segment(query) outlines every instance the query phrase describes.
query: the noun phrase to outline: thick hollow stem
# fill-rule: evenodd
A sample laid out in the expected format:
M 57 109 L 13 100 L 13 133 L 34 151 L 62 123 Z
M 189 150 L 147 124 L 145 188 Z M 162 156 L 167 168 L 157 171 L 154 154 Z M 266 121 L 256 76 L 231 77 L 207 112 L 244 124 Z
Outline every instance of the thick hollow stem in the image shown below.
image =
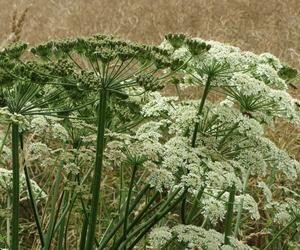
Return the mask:
M 90 250 L 93 249 L 94 240 L 96 227 L 97 223 L 97 216 L 100 194 L 100 189 L 102 172 L 103 160 L 103 155 L 105 144 L 104 136 L 105 130 L 106 117 L 107 99 L 107 90 L 102 90 L 100 94 L 100 104 L 98 118 L 98 124 L 96 154 L 96 159 L 93 179 L 92 186 L 92 190 L 91 188 L 92 193 L 91 208 L 89 218 L 88 229 L 85 247 L 86 250 Z
M 12 201 L 12 233 L 11 242 L 10 246 L 12 250 L 18 250 L 19 246 L 19 206 L 20 186 L 20 182 L 19 177 L 20 179 L 19 160 L 19 135 L 18 128 L 19 128 L 18 124 L 14 123 L 12 125 L 12 158 L 13 176 L 13 180 Z
M 10 238 L 11 234 L 11 220 L 8 216 L 6 224 L 7 228 L 6 230 L 7 236 L 7 246 L 10 247 L 11 237 Z M 7 210 L 9 211 L 11 208 L 11 198 L 10 194 L 8 194 L 7 199 Z

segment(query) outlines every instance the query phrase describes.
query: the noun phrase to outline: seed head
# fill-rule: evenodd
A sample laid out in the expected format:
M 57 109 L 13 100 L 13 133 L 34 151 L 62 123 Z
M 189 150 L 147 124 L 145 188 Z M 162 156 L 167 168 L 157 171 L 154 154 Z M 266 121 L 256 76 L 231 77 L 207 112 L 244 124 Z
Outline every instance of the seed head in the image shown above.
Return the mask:
M 297 70 L 291 67 L 287 66 L 283 66 L 279 71 L 278 74 L 280 77 L 286 80 L 290 80 L 296 78 L 298 74 Z
M 1 50 L 0 53 L 0 58 L 7 57 L 13 59 L 17 59 L 21 57 L 21 56 L 27 48 L 29 46 L 25 43 L 18 43 L 20 42 L 13 44 L 8 47 Z
M 155 91 L 160 90 L 164 87 L 163 86 L 158 80 L 157 82 L 157 78 L 149 74 L 141 74 L 143 75 L 139 75 L 136 79 L 137 84 L 142 87 L 147 91 Z
M 193 56 L 197 56 L 203 53 L 204 52 L 209 50 L 211 46 L 206 44 L 206 43 L 198 41 L 194 39 L 187 39 L 186 41 L 186 45 L 187 45 L 190 52 Z
M 165 35 L 165 39 L 176 49 L 180 48 L 184 44 L 186 37 L 186 35 L 181 33 L 177 33 L 173 34 L 171 33 L 169 33 Z

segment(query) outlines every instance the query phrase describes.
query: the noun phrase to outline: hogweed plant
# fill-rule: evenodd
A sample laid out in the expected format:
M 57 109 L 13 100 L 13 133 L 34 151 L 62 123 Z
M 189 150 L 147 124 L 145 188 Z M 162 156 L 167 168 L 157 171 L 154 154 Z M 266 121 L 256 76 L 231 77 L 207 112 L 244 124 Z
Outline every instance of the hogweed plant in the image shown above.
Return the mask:
M 297 71 L 282 63 L 270 53 L 256 55 L 225 44 L 189 37 L 183 34 L 167 34 L 160 46 L 140 45 L 103 35 L 49 42 L 34 47 L 28 50 L 26 44 L 16 44 L 2 50 L 0 57 L 1 108 L 0 117 L 4 133 L 0 133 L 1 169 L 0 176 L 1 192 L 5 198 L 1 204 L 9 209 L 12 205 L 12 214 L 2 213 L 6 223 L 0 226 L 8 232 L 5 247 L 18 250 L 21 236 L 28 244 L 22 244 L 22 249 L 168 249 L 278 249 L 299 246 L 299 188 L 297 184 L 300 168 L 299 162 L 269 139 L 266 130 L 274 127 L 276 120 L 286 120 L 294 126 L 300 126 L 299 102 L 287 93 L 289 86 L 295 86 L 299 77 Z M 159 91 L 172 83 L 176 90 L 175 96 L 163 96 Z M 188 99 L 183 93 L 184 88 L 196 90 L 200 98 Z M 30 216 L 19 214 L 20 205 L 30 207 Z M 30 227 L 33 232 L 30 236 L 22 233 Z

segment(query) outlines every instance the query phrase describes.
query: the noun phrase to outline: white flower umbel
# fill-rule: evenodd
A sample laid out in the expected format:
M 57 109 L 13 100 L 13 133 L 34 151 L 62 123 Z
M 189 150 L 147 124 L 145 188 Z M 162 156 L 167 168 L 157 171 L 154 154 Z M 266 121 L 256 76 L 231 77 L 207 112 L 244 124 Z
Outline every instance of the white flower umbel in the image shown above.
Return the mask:
M 160 169 L 156 167 L 157 168 L 148 169 L 152 172 L 148 178 L 147 182 L 149 183 L 151 187 L 153 187 L 160 192 L 162 192 L 165 190 L 170 190 L 174 187 L 175 183 L 175 178 L 171 172 L 165 169 Z
M 161 227 L 157 227 L 152 230 L 149 236 L 150 240 L 150 242 L 151 246 L 155 247 L 155 249 L 159 248 L 159 247 L 164 245 L 165 244 L 172 238 L 172 234 L 170 228 L 167 227 L 167 226 L 163 226 Z
M 0 193 L 2 193 L 2 195 L 10 195 L 12 188 L 12 172 L 13 171 L 2 168 L 0 168 Z M 32 190 L 34 195 L 37 200 L 46 199 L 47 195 L 39 186 L 35 181 L 31 180 L 30 179 Z M 20 199 L 28 198 L 27 188 L 25 176 L 26 175 L 22 174 L 20 180 Z
M 237 205 L 238 204 L 242 201 L 240 200 L 243 199 L 243 209 L 247 211 L 250 215 L 251 218 L 255 220 L 259 220 L 260 218 L 259 210 L 258 209 L 258 205 L 257 203 L 252 196 L 248 194 L 243 194 L 245 195 L 238 195 L 235 197 Z M 237 207 L 238 206 L 234 207 L 237 208 Z
M 150 237 L 150 241 L 151 245 L 157 249 L 164 246 L 169 240 L 172 240 L 171 246 L 175 246 L 176 242 L 178 242 L 182 245 L 184 245 L 186 250 L 200 249 L 215 250 L 248 250 L 253 249 L 234 238 L 230 236 L 230 245 L 224 245 L 224 235 L 212 229 L 207 230 L 203 228 L 192 225 L 183 225 L 179 224 L 171 228 L 165 226 L 156 228 L 151 232 Z

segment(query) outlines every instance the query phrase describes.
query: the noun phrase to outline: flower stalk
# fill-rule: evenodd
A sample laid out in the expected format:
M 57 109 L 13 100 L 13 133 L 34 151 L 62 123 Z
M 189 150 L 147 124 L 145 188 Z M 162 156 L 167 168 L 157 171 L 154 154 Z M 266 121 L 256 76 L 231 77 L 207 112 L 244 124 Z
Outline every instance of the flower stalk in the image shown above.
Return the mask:
M 96 151 L 96 159 L 93 179 L 92 186 L 92 194 L 91 207 L 89 217 L 88 228 L 85 247 L 86 250 L 93 249 L 94 238 L 95 236 L 96 225 L 98 210 L 100 195 L 101 182 L 103 162 L 103 156 L 105 145 L 105 137 L 104 139 L 106 120 L 106 111 L 107 107 L 108 95 L 107 91 L 104 88 L 100 93 L 100 104 L 98 116 L 97 142 Z
M 19 125 L 16 123 L 12 123 L 12 156 L 13 176 L 13 180 L 12 201 L 12 224 L 11 222 L 12 230 L 12 234 L 10 246 L 12 250 L 18 250 L 19 248 L 19 207 L 20 189 L 20 185 L 19 152 Z
M 210 89 L 211 81 L 213 79 L 209 75 L 206 81 L 204 90 L 199 107 L 197 115 L 198 118 L 202 113 L 204 106 L 206 100 Z M 198 133 L 199 126 L 199 122 L 197 121 L 195 124 L 194 130 L 193 132 L 191 144 L 193 148 L 196 146 L 197 133 Z
M 232 234 L 232 226 L 233 214 L 234 204 L 236 189 L 235 185 L 233 185 L 230 189 L 229 197 L 227 205 L 227 213 L 226 217 L 224 235 L 225 235 L 224 242 L 225 245 L 229 245 L 230 244 L 230 240 L 229 238 Z

